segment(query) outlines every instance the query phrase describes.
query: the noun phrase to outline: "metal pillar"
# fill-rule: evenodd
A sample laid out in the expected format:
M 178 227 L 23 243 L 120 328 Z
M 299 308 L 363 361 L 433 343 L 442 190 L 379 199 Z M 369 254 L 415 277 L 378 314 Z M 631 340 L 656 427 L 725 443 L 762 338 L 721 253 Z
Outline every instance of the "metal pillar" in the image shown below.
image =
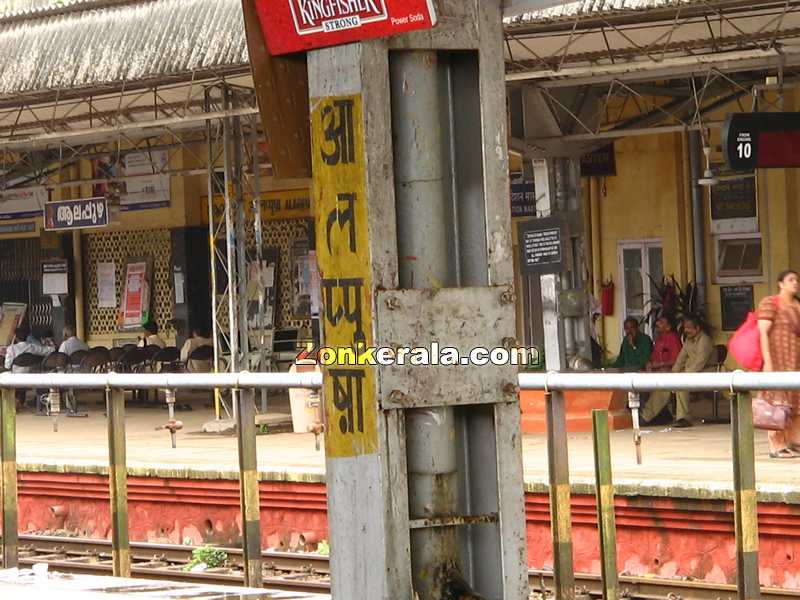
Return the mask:
M 243 555 L 245 586 L 257 588 L 262 587 L 263 582 L 261 548 L 259 483 L 257 467 L 257 458 L 254 393 L 252 389 L 236 394 L 242 404 L 237 412 L 238 418 L 237 422 L 240 484 L 240 502 L 242 517 Z
M 392 118 L 395 140 L 394 163 L 400 288 L 409 289 L 435 289 L 452 286 L 447 249 L 447 210 L 443 173 L 443 132 L 439 120 L 438 58 L 436 51 L 400 51 L 390 58 L 392 93 Z M 436 518 L 455 514 L 457 486 L 455 432 L 455 421 L 452 407 L 432 407 L 407 411 L 406 416 L 406 432 L 410 514 L 412 518 Z M 412 572 L 415 590 L 424 598 L 442 597 L 448 565 L 456 563 L 458 556 L 456 532 L 454 528 L 428 528 L 411 531 Z
M 567 600 L 574 597 L 574 579 L 573 552 L 571 536 L 571 497 L 569 481 L 569 469 L 565 401 L 563 391 L 553 391 L 547 395 L 548 447 L 551 524 L 553 544 L 553 564 L 557 600 Z M 560 316 L 558 303 L 562 288 L 562 276 L 557 273 L 541 276 L 541 284 L 546 367 L 548 371 L 562 371 L 567 365 L 564 321 Z M 541 199 L 537 204 L 537 209 L 548 216 L 559 211 L 558 197 L 552 190 L 552 160 L 538 160 L 533 163 L 536 190 Z
M 131 571 L 131 561 L 129 541 L 126 458 L 125 409 L 124 391 L 120 389 L 106 390 L 108 430 L 109 464 L 109 480 L 111 511 L 112 537 L 113 575 L 120 577 L 130 577 Z
M 694 276 L 700 295 L 700 305 L 704 304 L 706 295 L 706 259 L 704 213 L 704 198 L 703 189 L 697 181 L 703 176 L 702 158 L 701 153 L 702 139 L 699 132 L 694 130 L 689 132 L 688 139 L 690 162 L 690 168 L 692 203 L 692 223 L 694 266 Z
M 755 480 L 754 433 L 752 418 L 752 404 L 749 394 L 740 393 L 731 395 L 731 412 L 734 496 L 734 515 L 736 539 L 737 577 L 738 598 L 744 600 L 761 598 L 759 578 L 759 549 L 756 484 Z
M 478 346 L 513 346 L 515 325 L 506 143 L 505 91 L 500 0 L 473 2 L 435 1 L 441 23 L 434 30 L 309 52 L 308 57 L 317 251 L 323 292 L 323 334 L 328 347 L 394 346 L 431 348 L 433 342 L 467 351 Z M 326 447 L 333 596 L 346 598 L 442 600 L 455 597 L 521 600 L 528 597 L 518 403 L 515 386 L 517 367 L 511 365 L 489 369 L 474 365 L 414 367 L 407 363 L 385 366 L 335 364 L 325 366 Z
M 2 549 L 3 565 L 6 569 L 18 566 L 18 528 L 17 495 L 16 431 L 16 407 L 15 390 L 11 388 L 3 388 L 0 400 L 0 457 L 2 461 L 2 469 L 0 473 L 0 487 L 2 491 Z

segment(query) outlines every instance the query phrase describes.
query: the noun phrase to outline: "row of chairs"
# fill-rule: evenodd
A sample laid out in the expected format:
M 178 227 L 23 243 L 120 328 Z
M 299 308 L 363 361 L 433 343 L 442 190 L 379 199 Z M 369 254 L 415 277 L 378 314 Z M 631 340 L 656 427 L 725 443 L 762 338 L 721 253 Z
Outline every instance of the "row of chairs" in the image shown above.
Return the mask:
M 49 373 L 95 373 L 112 372 L 130 373 L 153 372 L 162 373 L 183 371 L 184 365 L 180 361 L 180 354 L 177 348 L 173 346 L 163 348 L 153 345 L 142 347 L 132 344 L 127 344 L 121 347 L 109 348 L 99 346 L 86 350 L 78 350 L 70 355 L 60 352 L 54 352 L 44 358 L 30 353 L 23 353 L 14 359 L 13 366 L 27 368 L 34 372 Z M 213 358 L 213 346 L 202 346 L 195 349 L 189 356 L 189 360 L 208 361 Z M 77 404 L 74 397 L 74 392 L 69 393 L 68 409 L 71 414 L 77 414 Z M 37 411 L 45 412 L 42 399 L 37 397 Z M 147 402 L 147 393 L 142 393 L 137 395 L 142 401 Z

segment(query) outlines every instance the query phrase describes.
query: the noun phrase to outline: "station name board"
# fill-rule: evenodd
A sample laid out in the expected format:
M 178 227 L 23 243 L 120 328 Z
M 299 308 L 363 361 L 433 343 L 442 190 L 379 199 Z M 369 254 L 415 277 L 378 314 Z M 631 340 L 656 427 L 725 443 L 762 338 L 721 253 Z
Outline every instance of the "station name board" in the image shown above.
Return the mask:
M 106 198 L 102 197 L 46 203 L 44 207 L 44 220 L 45 230 L 50 231 L 103 227 L 108 226 L 108 210 Z
M 436 15 L 432 0 L 255 0 L 256 10 L 271 55 L 278 55 L 349 43 L 362 40 L 390 36 L 410 31 L 431 28 L 436 24 Z

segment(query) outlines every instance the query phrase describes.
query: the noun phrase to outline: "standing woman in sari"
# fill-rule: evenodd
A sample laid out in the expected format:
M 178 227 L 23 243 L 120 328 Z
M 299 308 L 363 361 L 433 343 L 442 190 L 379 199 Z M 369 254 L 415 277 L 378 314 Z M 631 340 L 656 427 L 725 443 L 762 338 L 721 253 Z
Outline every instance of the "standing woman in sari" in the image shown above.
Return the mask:
M 763 372 L 800 370 L 800 305 L 797 298 L 799 284 L 797 272 L 789 270 L 781 273 L 778 278 L 779 294 L 766 297 L 760 302 L 757 313 L 762 355 L 764 360 Z M 769 452 L 771 458 L 793 458 L 800 457 L 800 400 L 800 391 L 768 391 L 762 392 L 764 399 L 774 406 L 781 406 L 788 409 L 790 415 L 784 430 L 768 432 Z

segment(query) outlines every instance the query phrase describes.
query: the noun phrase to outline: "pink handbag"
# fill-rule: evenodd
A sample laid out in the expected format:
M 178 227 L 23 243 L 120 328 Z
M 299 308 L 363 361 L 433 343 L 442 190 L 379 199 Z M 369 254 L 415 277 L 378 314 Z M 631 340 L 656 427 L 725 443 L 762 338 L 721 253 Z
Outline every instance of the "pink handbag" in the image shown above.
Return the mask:
M 756 395 L 752 400 L 753 427 L 757 429 L 772 430 L 785 430 L 789 414 L 789 410 L 782 406 L 776 406 L 771 404 L 760 395 Z
M 760 371 L 763 367 L 763 358 L 760 343 L 760 332 L 758 326 L 758 320 L 755 312 L 750 312 L 744 322 L 736 331 L 729 341 L 728 346 L 729 353 L 733 356 L 742 367 L 751 371 Z

